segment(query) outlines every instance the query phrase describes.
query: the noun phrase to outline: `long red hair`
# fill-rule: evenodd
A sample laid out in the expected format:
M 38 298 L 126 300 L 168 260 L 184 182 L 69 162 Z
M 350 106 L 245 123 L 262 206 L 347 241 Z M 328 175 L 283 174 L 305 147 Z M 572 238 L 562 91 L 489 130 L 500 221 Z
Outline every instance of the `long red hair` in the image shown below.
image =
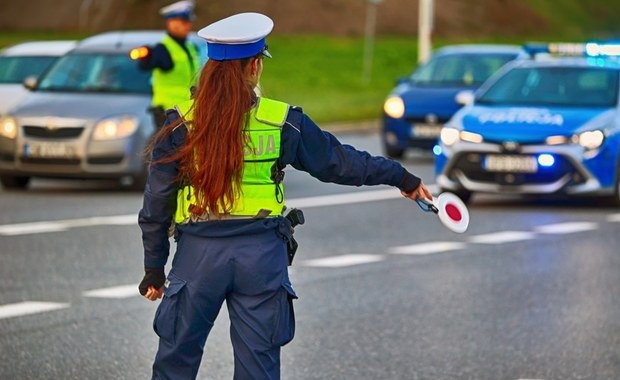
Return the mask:
M 209 60 L 202 70 L 190 114 L 193 118 L 185 121 L 188 126 L 187 138 L 183 146 L 169 156 L 158 161 L 161 162 L 179 161 L 179 181 L 188 182 L 195 190 L 196 203 L 190 212 L 195 215 L 201 215 L 207 210 L 212 217 L 220 218 L 220 212 L 227 213 L 233 209 L 237 192 L 240 188 L 243 171 L 243 153 L 246 142 L 245 133 L 248 120 L 248 113 L 255 97 L 252 85 L 248 81 L 247 71 L 252 58 L 240 60 L 221 61 Z M 159 131 L 154 140 L 155 142 L 170 134 L 183 120 L 178 121 Z

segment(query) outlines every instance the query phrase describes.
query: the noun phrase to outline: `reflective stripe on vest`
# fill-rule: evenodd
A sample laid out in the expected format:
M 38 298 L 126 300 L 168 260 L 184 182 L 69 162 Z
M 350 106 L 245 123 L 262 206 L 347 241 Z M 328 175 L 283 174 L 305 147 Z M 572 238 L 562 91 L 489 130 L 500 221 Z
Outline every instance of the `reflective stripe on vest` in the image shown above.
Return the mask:
M 171 108 L 175 105 L 189 99 L 191 95 L 190 90 L 195 81 L 200 68 L 200 62 L 197 50 L 193 43 L 186 41 L 185 46 L 190 55 L 170 36 L 166 35 L 161 42 L 167 49 L 172 59 L 173 65 L 172 69 L 168 71 L 164 71 L 160 69 L 153 69 L 153 91 L 152 106 L 161 106 L 165 109 Z
M 272 168 L 280 155 L 281 129 L 288 115 L 289 105 L 285 103 L 265 98 L 259 98 L 258 105 L 251 112 L 246 132 L 248 143 L 244 148 L 244 162 L 241 191 L 236 191 L 237 196 L 232 210 L 229 215 L 233 217 L 258 217 L 282 215 L 285 205 L 283 183 L 276 184 L 272 178 Z M 177 208 L 175 214 L 175 223 L 179 224 L 186 223 L 192 218 L 190 208 L 192 204 L 196 204 L 195 191 L 191 186 L 186 186 L 178 190 L 177 197 Z M 188 119 L 187 108 L 178 110 Z M 201 219 L 208 219 L 208 215 L 204 215 Z

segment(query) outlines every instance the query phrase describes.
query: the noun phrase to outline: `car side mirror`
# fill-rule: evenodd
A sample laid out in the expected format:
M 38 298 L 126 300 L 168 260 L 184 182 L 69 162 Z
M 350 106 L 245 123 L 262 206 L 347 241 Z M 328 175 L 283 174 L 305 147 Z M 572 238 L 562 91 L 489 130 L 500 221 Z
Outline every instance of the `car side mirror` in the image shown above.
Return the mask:
M 403 83 L 408 83 L 410 79 L 410 78 L 405 76 L 403 77 L 398 77 L 396 80 L 396 85 L 405 84 Z
M 473 104 L 475 99 L 474 92 L 468 90 L 465 90 L 458 92 L 455 97 L 455 99 L 456 103 L 463 106 L 467 106 Z
M 35 90 L 37 88 L 38 82 L 38 78 L 35 76 L 29 76 L 24 79 L 23 83 L 22 83 L 25 88 L 31 91 Z

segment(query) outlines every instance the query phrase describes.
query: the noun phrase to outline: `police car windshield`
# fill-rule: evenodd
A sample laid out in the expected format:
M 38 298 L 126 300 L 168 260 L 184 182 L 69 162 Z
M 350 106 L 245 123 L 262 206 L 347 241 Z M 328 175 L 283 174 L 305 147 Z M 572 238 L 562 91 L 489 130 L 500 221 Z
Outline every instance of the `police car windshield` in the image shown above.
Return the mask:
M 40 82 L 38 89 L 42 91 L 85 92 L 130 93 L 151 94 L 150 80 L 150 73 L 139 70 L 135 62 L 130 59 L 128 54 L 78 53 L 63 56 L 45 75 Z
M 618 94 L 619 71 L 614 69 L 593 67 L 556 67 L 541 67 L 515 68 L 509 71 L 494 83 L 475 101 L 479 104 L 495 104 L 537 106 L 594 107 L 613 107 L 617 104 Z
M 39 76 L 58 58 L 51 56 L 2 56 L 0 59 L 0 83 L 7 84 L 21 84 L 28 76 Z
M 506 63 L 516 58 L 516 54 L 484 53 L 463 53 L 461 54 L 454 54 L 438 55 L 431 58 L 425 65 L 421 67 L 413 74 L 411 79 L 416 85 L 425 86 L 457 86 L 462 87 L 479 86 Z

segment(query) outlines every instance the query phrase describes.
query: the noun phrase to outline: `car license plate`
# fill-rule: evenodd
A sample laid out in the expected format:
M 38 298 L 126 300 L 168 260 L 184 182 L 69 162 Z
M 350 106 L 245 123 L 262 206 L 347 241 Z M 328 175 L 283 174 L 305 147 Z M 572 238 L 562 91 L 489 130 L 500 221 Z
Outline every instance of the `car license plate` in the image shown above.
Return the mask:
M 530 173 L 537 173 L 538 167 L 536 157 L 532 156 L 508 155 L 487 155 L 484 161 L 484 167 L 487 171 L 494 172 L 507 172 Z
M 436 138 L 440 136 L 441 129 L 443 125 L 439 124 L 412 124 L 412 136 L 416 137 L 427 138 Z
M 45 158 L 68 158 L 75 157 L 76 154 L 74 146 L 65 143 L 57 142 L 38 142 L 36 143 L 31 143 L 24 145 L 24 156 L 30 157 Z

